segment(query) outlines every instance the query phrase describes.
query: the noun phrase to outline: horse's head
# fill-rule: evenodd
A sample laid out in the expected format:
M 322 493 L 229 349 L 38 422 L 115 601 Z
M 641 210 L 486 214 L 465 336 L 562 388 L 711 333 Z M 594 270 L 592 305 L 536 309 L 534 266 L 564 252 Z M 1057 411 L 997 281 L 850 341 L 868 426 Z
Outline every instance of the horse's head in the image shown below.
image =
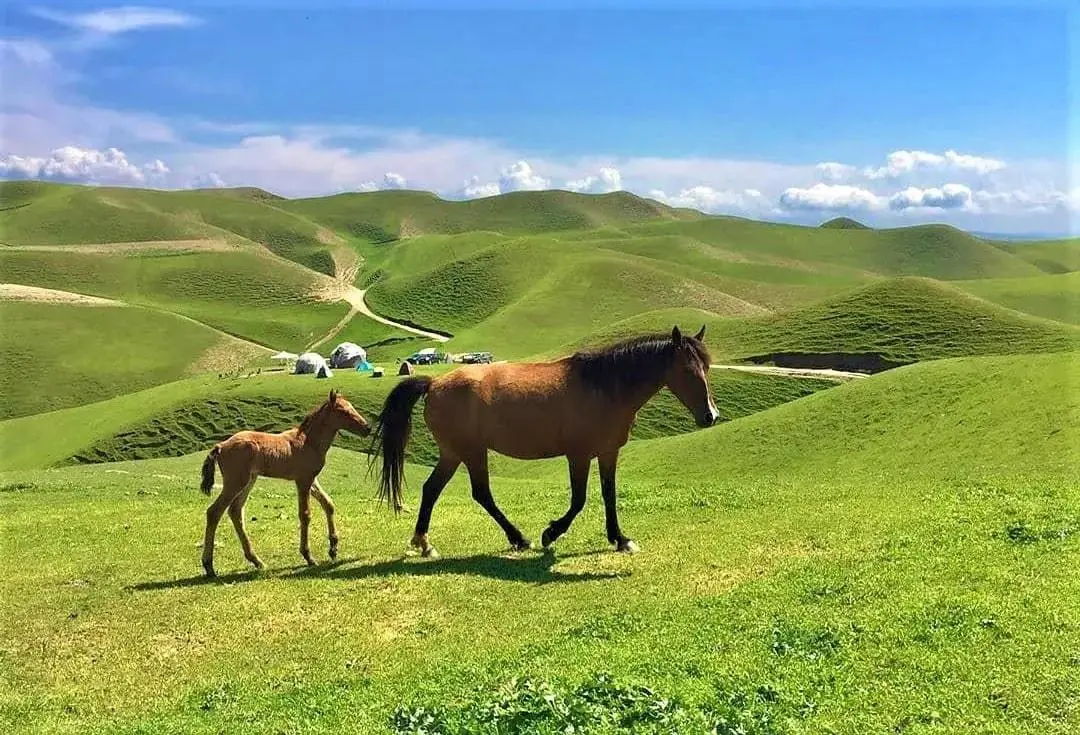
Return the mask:
M 699 427 L 711 427 L 720 417 L 711 397 L 708 374 L 711 358 L 703 341 L 705 326 L 695 335 L 691 337 L 683 336 L 676 325 L 672 332 L 675 357 L 665 377 L 665 384 L 678 399 L 692 413 Z
M 329 416 L 335 429 L 342 429 L 362 437 L 368 436 L 371 432 L 371 427 L 361 414 L 357 411 L 349 401 L 339 394 L 336 389 L 331 389 L 328 400 Z

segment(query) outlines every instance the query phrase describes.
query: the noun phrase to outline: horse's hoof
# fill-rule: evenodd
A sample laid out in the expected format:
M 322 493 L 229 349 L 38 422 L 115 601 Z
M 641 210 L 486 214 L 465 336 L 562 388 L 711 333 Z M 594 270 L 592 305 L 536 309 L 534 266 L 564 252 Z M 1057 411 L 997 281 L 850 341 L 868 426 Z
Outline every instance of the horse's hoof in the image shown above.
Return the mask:
M 511 542 L 511 546 L 514 551 L 525 551 L 533 549 L 533 544 L 529 539 L 523 538 L 515 542 Z
M 551 531 L 550 527 L 544 531 L 541 539 L 542 547 L 546 549 L 556 540 Z
M 434 546 L 429 546 L 422 550 L 421 556 L 424 558 L 430 558 L 435 559 L 440 557 L 439 553 Z
M 256 559 L 252 561 L 252 563 L 256 570 L 261 571 L 265 569 L 265 565 L 260 559 Z
M 631 540 L 627 539 L 618 543 L 616 551 L 631 554 L 638 553 L 640 549 L 636 543 Z
M 329 550 L 328 554 L 331 561 L 336 560 L 337 556 L 337 548 L 332 546 Z
M 212 565 L 207 564 L 203 563 L 206 578 L 216 578 L 216 573 Z

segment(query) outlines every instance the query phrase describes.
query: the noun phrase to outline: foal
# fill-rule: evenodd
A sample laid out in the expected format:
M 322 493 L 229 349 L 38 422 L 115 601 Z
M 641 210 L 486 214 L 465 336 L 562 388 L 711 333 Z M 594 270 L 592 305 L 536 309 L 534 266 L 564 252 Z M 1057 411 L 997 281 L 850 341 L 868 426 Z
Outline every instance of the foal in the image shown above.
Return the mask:
M 309 565 L 315 565 L 309 547 L 310 498 L 313 494 L 327 516 L 330 559 L 336 558 L 338 542 L 332 500 L 315 479 L 324 466 L 327 453 L 339 429 L 364 437 L 371 432 L 368 423 L 336 389 L 332 389 L 327 400 L 308 414 L 298 426 L 280 433 L 241 431 L 213 447 L 202 465 L 202 493 L 210 495 L 214 482 L 215 463 L 222 471 L 223 491 L 206 511 L 206 525 L 202 557 L 202 563 L 207 576 L 214 577 L 213 552 L 216 527 L 227 508 L 247 560 L 260 570 L 264 565 L 253 550 L 245 528 L 243 510 L 252 487 L 259 476 L 294 480 L 297 488 L 300 531 L 300 553 Z

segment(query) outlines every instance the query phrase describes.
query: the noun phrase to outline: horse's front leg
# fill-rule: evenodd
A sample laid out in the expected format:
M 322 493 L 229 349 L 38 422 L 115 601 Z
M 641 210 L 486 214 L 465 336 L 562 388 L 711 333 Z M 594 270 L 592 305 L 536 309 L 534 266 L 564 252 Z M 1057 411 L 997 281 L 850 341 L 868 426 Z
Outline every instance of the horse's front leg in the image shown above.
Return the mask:
M 605 510 L 607 536 L 609 543 L 615 544 L 618 551 L 632 553 L 639 550 L 638 546 L 629 538 L 624 535 L 619 526 L 616 505 L 616 487 L 615 478 L 618 454 L 617 450 L 612 453 L 601 455 L 598 460 L 602 494 Z
M 588 477 L 592 458 L 580 458 L 568 457 L 571 487 L 571 500 L 569 509 L 563 516 L 552 521 L 542 534 L 542 544 L 545 549 L 566 532 L 573 521 L 583 508 L 586 500 Z
M 298 509 L 300 538 L 299 549 L 301 555 L 309 566 L 314 566 L 315 562 L 311 555 L 309 544 L 309 529 L 311 513 L 310 508 L 311 488 L 313 479 L 297 480 L 296 484 L 298 492 Z

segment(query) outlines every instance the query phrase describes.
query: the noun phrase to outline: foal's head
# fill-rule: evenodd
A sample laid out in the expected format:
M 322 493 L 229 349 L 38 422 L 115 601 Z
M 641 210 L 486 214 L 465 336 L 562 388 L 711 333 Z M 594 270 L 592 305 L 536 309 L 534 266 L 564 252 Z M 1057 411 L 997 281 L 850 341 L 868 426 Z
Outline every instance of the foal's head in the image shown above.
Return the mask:
M 331 389 L 328 399 L 324 407 L 326 414 L 326 419 L 335 430 L 344 430 L 362 437 L 368 436 L 372 432 L 369 424 L 347 399 L 338 393 L 337 389 Z
M 674 357 L 664 377 L 664 383 L 679 400 L 694 416 L 699 427 L 710 427 L 719 419 L 719 414 L 711 397 L 708 375 L 711 358 L 703 341 L 705 326 L 695 335 L 690 337 L 682 335 L 676 325 L 671 334 Z

